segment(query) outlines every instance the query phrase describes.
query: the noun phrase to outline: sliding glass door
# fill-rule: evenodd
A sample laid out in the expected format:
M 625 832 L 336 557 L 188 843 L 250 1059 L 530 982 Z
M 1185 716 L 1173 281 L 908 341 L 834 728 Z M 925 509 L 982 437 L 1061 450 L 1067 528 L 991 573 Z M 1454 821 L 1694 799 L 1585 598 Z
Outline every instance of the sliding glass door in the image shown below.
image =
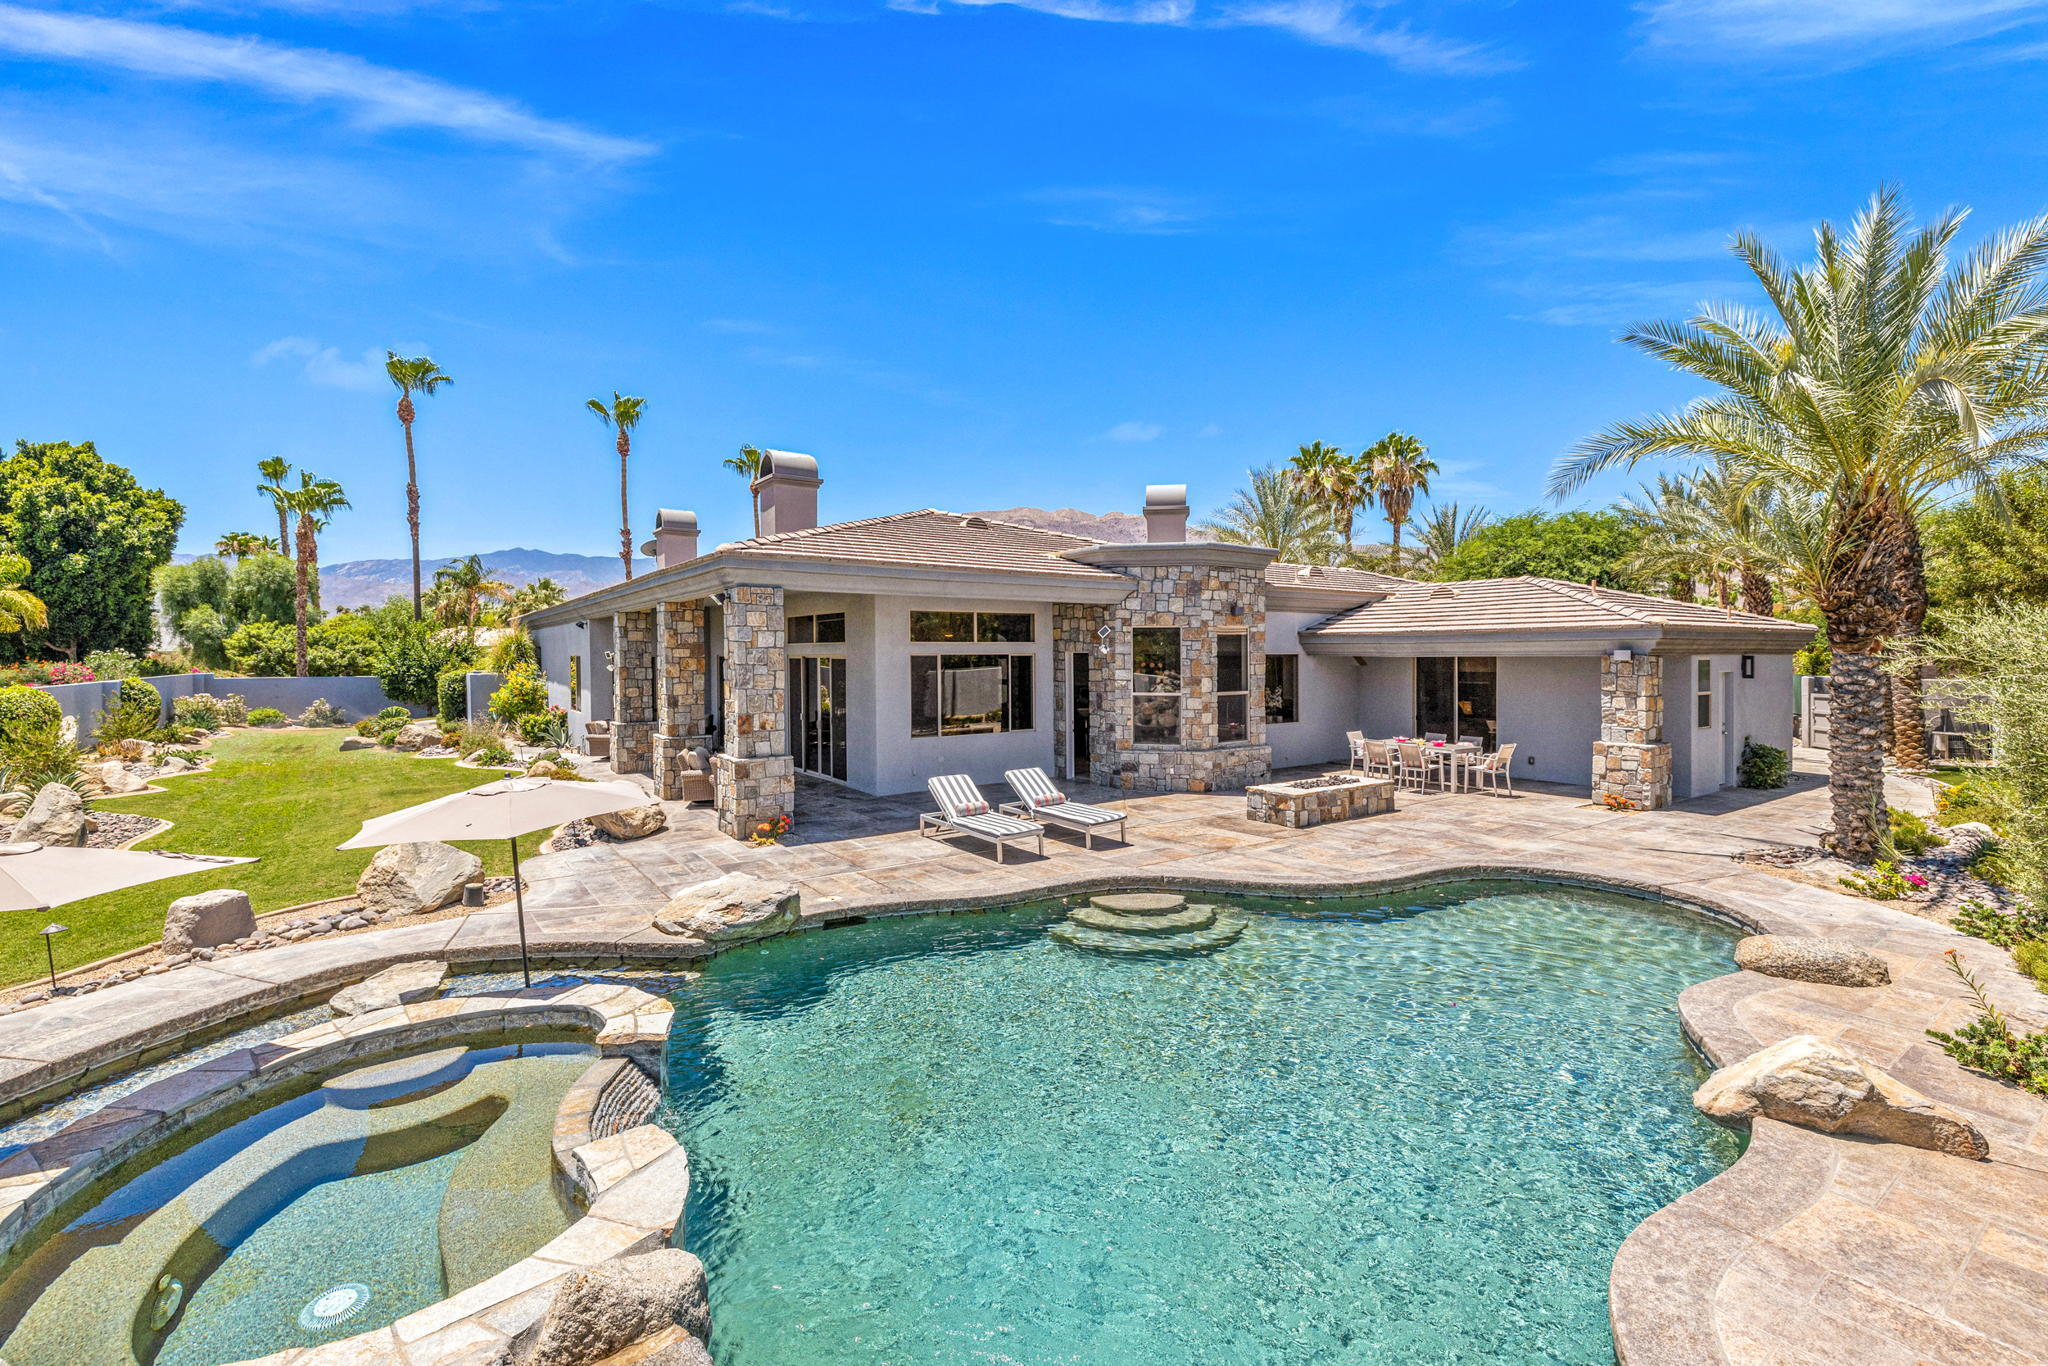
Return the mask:
M 846 660 L 832 657 L 801 657 L 788 660 L 788 697 L 791 752 L 798 770 L 843 781 L 847 775 L 847 750 L 845 696 Z
M 1497 671 L 1494 657 L 1420 657 L 1415 660 L 1415 735 L 1443 734 L 1453 740 L 1478 742 L 1491 751 L 1497 744 Z

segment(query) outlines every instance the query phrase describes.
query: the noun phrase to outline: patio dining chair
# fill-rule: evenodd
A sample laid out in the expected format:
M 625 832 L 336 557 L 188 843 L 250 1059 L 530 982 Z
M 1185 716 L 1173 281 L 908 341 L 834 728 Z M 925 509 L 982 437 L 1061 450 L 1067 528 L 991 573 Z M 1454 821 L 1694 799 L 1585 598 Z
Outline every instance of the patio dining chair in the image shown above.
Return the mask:
M 1429 780 L 1438 768 L 1437 755 L 1421 742 L 1408 741 L 1392 745 L 1395 752 L 1394 776 L 1397 783 L 1406 786 L 1412 786 L 1418 791 L 1426 791 Z
M 1390 742 L 1369 740 L 1364 742 L 1363 771 L 1367 776 L 1391 778 L 1395 777 L 1397 758 L 1394 745 Z
M 1348 730 L 1346 734 L 1348 749 L 1348 757 L 1347 768 L 1359 768 L 1364 766 L 1367 741 L 1360 730 Z
M 1512 759 L 1517 746 L 1513 741 L 1468 767 L 1468 772 L 1475 786 L 1496 792 L 1504 791 L 1510 797 L 1514 796 L 1512 784 Z
M 1065 827 L 1083 833 L 1086 848 L 1092 849 L 1094 833 L 1116 826 L 1116 839 L 1123 841 L 1126 813 L 1113 808 L 1071 801 L 1055 787 L 1049 775 L 1041 767 L 1006 771 L 1005 779 L 1020 800 L 1000 807 L 1002 813 Z
M 1422 738 L 1426 742 L 1434 744 L 1446 743 L 1449 737 L 1447 733 L 1435 732 L 1426 732 Z
M 1043 826 L 1020 818 L 995 812 L 967 774 L 937 776 L 928 780 L 928 792 L 941 811 L 919 814 L 919 833 L 929 838 L 942 838 L 954 834 L 966 834 L 989 841 L 995 847 L 997 863 L 1002 863 L 1006 843 L 1014 839 L 1036 838 L 1039 854 L 1043 854 Z

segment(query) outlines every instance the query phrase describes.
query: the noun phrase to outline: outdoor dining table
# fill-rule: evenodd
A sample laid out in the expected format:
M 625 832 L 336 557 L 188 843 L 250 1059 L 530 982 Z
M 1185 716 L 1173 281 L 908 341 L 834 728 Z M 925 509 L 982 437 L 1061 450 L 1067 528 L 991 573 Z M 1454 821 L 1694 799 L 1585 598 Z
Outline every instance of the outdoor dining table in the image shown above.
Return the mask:
M 1476 741 L 1436 742 L 1400 737 L 1374 743 L 1397 744 L 1419 743 L 1430 757 L 1446 760 L 1444 766 L 1449 776 L 1449 791 L 1456 792 L 1462 790 L 1463 771 L 1484 754 L 1484 746 Z

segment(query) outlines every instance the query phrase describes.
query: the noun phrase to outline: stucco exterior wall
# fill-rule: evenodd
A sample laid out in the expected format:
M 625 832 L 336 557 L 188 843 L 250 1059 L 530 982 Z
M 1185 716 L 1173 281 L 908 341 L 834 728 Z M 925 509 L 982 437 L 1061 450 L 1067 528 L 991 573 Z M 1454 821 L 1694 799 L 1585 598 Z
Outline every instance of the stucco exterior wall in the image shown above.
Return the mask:
M 1500 743 L 1516 743 L 1514 777 L 1581 786 L 1588 784 L 1593 743 L 1600 738 L 1600 663 L 1597 655 L 1549 657 L 1497 657 L 1497 706 Z
M 1348 762 L 1347 730 L 1360 728 L 1362 667 L 1352 657 L 1312 656 L 1301 651 L 1296 632 L 1329 615 L 1324 613 L 1268 612 L 1266 620 L 1266 656 L 1297 654 L 1298 688 L 1297 720 L 1291 723 L 1267 722 L 1266 741 L 1271 747 L 1273 768 Z
M 1055 721 L 1053 622 L 1050 606 L 990 600 L 879 596 L 872 600 L 873 704 L 864 710 L 848 696 L 855 727 L 849 740 L 861 742 L 860 728 L 867 717 L 873 717 L 872 734 L 865 740 L 872 754 L 869 782 L 852 785 L 880 794 L 923 792 L 930 776 L 966 772 L 993 802 L 1013 799 L 1001 777 L 1006 769 L 1034 766 L 1053 772 Z M 992 653 L 1030 654 L 1033 658 L 1033 727 L 1029 730 L 980 735 L 912 737 L 908 662 L 913 653 L 972 652 L 976 647 L 913 645 L 908 637 L 912 610 L 1016 612 L 1030 610 L 1034 617 L 1033 645 L 990 647 Z M 850 748 L 849 781 L 855 768 Z M 850 677 L 850 684 L 861 676 L 857 668 Z
M 1374 657 L 1358 660 L 1358 696 L 1357 719 L 1353 727 L 1360 730 L 1369 738 L 1379 739 L 1409 733 L 1414 726 L 1414 662 L 1409 657 Z
M 1740 654 L 1672 657 L 1667 682 L 1668 703 L 1676 715 L 1666 717 L 1674 748 L 1674 795 L 1680 799 L 1707 795 L 1738 783 L 1737 767 L 1744 743 L 1752 741 L 1788 749 L 1792 744 L 1794 704 L 1793 654 L 1753 655 L 1755 678 L 1742 679 Z M 1701 659 L 1707 660 L 1714 688 L 1710 725 L 1699 727 L 1696 706 L 1697 670 Z

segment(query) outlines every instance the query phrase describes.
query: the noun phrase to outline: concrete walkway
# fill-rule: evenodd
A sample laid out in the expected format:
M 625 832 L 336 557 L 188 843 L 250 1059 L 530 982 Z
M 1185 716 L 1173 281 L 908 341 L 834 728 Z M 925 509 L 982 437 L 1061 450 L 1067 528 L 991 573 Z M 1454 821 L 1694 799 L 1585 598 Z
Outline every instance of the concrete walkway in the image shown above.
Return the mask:
M 801 887 L 807 926 L 885 913 L 1119 886 L 1226 889 L 1365 890 L 1473 873 L 1531 873 L 1588 879 L 1680 900 L 1755 929 L 1837 935 L 1876 950 L 1892 964 L 1893 986 L 1853 991 L 1736 973 L 1688 989 L 1679 1002 L 1683 1027 L 1717 1065 L 1797 1032 L 1834 1038 L 1980 1125 L 1994 1149 L 1986 1164 L 1760 1123 L 1748 1153 L 1732 1170 L 1645 1221 L 1616 1258 L 1611 1298 L 1618 1353 L 1626 1366 L 1895 1366 L 2048 1362 L 2048 1103 L 1960 1069 L 1924 1039 L 1927 1027 L 1954 1028 L 1970 1015 L 1941 954 L 1959 947 L 2020 1026 L 2048 1028 L 2048 1001 L 2012 970 L 2004 953 L 1897 909 L 1782 879 L 1728 859 L 1743 848 L 1816 842 L 1828 816 L 1818 776 L 1804 773 L 1783 793 L 1731 792 L 1666 813 L 1612 813 L 1567 790 L 1543 788 L 1517 796 L 1404 794 L 1396 814 L 1301 832 L 1247 822 L 1242 793 L 1139 796 L 1072 790 L 1130 811 L 1128 842 L 1083 850 L 1078 836 L 1049 836 L 1043 858 L 1013 848 L 1000 866 L 981 842 L 925 840 L 915 832 L 919 800 L 865 798 L 819 783 L 799 793 L 797 831 L 784 845 L 754 850 L 717 835 L 709 812 L 670 806 L 671 829 L 647 840 L 543 855 L 527 864 L 535 952 L 559 961 L 669 960 L 695 950 L 651 929 L 650 921 L 674 891 L 731 870 L 791 878 Z M 230 1016 L 318 996 L 395 961 L 441 955 L 465 965 L 508 961 L 515 941 L 510 911 L 496 908 L 459 919 L 323 939 L 199 965 L 0 1019 L 0 1103 L 70 1086 L 89 1064 L 99 1071 Z

